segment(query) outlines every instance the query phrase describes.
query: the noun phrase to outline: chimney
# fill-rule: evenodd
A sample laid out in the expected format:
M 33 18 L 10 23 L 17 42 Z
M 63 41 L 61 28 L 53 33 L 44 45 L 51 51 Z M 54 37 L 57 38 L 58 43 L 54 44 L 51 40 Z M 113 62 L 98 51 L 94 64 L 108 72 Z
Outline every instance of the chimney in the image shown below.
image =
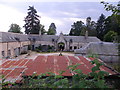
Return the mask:
M 41 35 L 41 30 L 39 30 L 39 35 Z
M 85 39 L 89 38 L 88 37 L 88 31 L 86 29 L 85 35 Z

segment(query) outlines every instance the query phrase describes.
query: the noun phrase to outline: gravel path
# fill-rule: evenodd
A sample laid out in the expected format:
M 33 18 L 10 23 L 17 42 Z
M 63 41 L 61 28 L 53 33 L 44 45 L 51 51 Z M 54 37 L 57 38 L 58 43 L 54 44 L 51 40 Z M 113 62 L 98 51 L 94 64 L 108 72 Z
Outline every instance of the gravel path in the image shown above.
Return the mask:
M 42 55 L 48 56 L 49 55 L 59 55 L 60 53 L 61 52 L 51 53 L 40 53 L 34 52 L 30 52 L 30 54 L 27 54 L 21 55 L 15 58 L 16 59 L 20 59 L 24 58 L 29 59 L 35 59 L 37 56 Z M 62 55 L 70 56 L 74 56 L 74 53 L 70 53 L 62 52 Z

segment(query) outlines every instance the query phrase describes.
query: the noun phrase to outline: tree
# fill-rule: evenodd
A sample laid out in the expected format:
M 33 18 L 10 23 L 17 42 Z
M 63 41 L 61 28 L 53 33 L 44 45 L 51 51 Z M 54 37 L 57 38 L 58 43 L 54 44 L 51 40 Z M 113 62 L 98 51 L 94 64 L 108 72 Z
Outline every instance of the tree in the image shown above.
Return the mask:
M 114 12 L 113 13 L 113 15 L 117 15 L 117 20 L 120 21 L 120 3 L 119 1 L 117 6 L 107 3 L 106 4 L 103 0 L 101 3 L 105 5 L 104 6 L 105 10 L 110 11 Z M 120 30 L 118 30 L 118 43 L 120 43 L 120 34 Z M 118 46 L 118 54 L 120 57 L 120 44 Z M 120 22 L 119 25 L 117 26 L 120 26 Z
M 104 40 L 103 39 L 105 28 L 105 17 L 102 13 L 101 15 L 97 21 L 96 32 L 97 30 L 97 36 L 100 40 Z
M 104 37 L 104 41 L 109 42 L 110 42 L 114 41 L 114 37 L 118 36 L 117 35 L 117 33 L 113 31 L 109 31 Z
M 9 28 L 8 32 L 19 33 L 23 33 L 19 30 L 21 30 L 20 26 L 16 24 L 11 24 L 10 26 L 10 30 Z
M 50 35 L 55 35 L 56 33 L 56 27 L 54 23 L 51 23 L 48 30 L 47 34 Z
M 41 24 L 40 23 L 40 27 L 41 35 L 42 35 L 47 32 L 46 31 L 44 28 L 45 26 Z
M 91 17 L 87 17 L 86 20 L 86 26 L 89 27 L 90 27 L 91 23 Z
M 82 30 L 84 27 L 84 23 L 81 21 L 76 21 L 78 22 L 74 22 L 72 26 L 71 24 L 72 27 L 70 31 L 69 35 L 74 36 L 79 36 L 80 35 Z
M 26 15 L 24 22 L 25 20 L 25 26 L 24 24 L 25 29 L 25 33 L 28 34 L 39 34 L 40 26 L 40 20 L 38 18 L 40 17 L 35 13 L 37 13 L 36 8 L 35 10 L 33 6 L 29 6 L 28 13 L 27 17 Z
M 106 30 L 105 31 L 107 32 L 111 30 L 112 30 L 118 33 L 119 35 L 120 33 L 120 15 L 113 15 L 115 14 L 112 15 L 107 18 L 106 19 L 105 24 L 105 28 Z
M 84 24 L 83 28 L 80 33 L 81 36 L 85 36 L 87 29 L 87 28 Z
M 118 2 L 118 4 L 116 6 L 103 1 L 100 2 L 105 5 L 104 6 L 104 7 L 106 11 L 113 11 L 111 12 L 115 15 L 119 15 L 120 13 L 120 2 Z
M 95 21 L 91 21 L 91 17 L 87 17 L 86 20 L 86 30 L 88 31 L 88 35 L 91 36 L 96 36 L 96 32 L 97 34 L 96 29 L 96 25 Z
M 93 21 L 91 21 L 91 17 L 87 17 L 86 21 L 86 25 L 81 21 L 74 22 L 70 31 L 69 35 L 74 36 L 80 36 L 80 35 L 84 36 L 87 29 L 88 33 L 88 35 L 91 36 L 96 36 L 96 23 Z
M 106 19 L 106 29 L 112 30 L 118 33 L 119 36 L 120 34 L 120 2 L 115 6 L 111 4 L 103 2 L 100 2 L 104 4 L 104 6 L 105 10 L 110 11 L 112 11 L 114 13 Z

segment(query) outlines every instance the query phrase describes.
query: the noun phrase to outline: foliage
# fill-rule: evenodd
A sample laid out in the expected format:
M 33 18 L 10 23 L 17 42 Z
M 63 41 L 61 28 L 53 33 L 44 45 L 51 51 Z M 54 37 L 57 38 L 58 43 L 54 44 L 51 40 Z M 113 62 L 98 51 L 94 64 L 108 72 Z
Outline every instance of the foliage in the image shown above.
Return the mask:
M 116 22 L 113 22 L 113 24 L 117 22 L 116 26 L 115 24 L 114 26 L 119 28 L 117 28 L 118 38 L 118 43 L 120 43 L 120 39 L 119 40 L 120 36 L 120 1 L 116 6 L 111 4 L 110 4 L 103 1 L 101 2 L 104 6 L 105 10 L 110 11 L 114 12 L 113 13 L 114 19 L 111 20 L 116 21 Z M 120 44 L 118 46 L 118 53 L 120 56 Z M 112 29 L 111 28 L 111 30 L 112 30 Z
M 40 24 L 40 28 L 41 34 L 42 35 L 46 33 L 46 31 L 44 27 L 46 27 L 44 25 Z
M 116 63 L 112 64 L 114 63 L 109 63 L 110 66 L 114 68 L 114 69 L 120 73 L 120 63 Z
M 104 41 L 109 42 L 110 42 L 114 41 L 114 37 L 117 36 L 117 33 L 113 31 L 109 31 L 104 37 Z
M 118 47 L 118 53 L 120 57 L 120 41 Z M 120 39 L 120 36 L 119 37 Z
M 117 6 L 116 6 L 112 4 L 106 3 L 108 2 L 101 1 L 102 4 L 104 4 L 104 7 L 106 11 L 112 11 L 114 15 L 115 13 L 116 15 L 120 13 L 119 6 L 120 6 L 119 2 Z
M 97 33 L 96 28 L 96 22 L 92 21 L 91 20 L 91 24 L 89 28 L 88 29 L 88 35 L 91 36 L 96 36 Z
M 88 30 L 88 35 L 91 36 L 96 36 L 96 32 L 97 34 L 96 29 L 96 25 L 95 21 L 91 21 L 91 17 L 87 17 L 86 20 L 86 27 L 85 25 L 87 32 Z
M 36 50 L 34 51 L 39 52 L 54 52 L 55 50 L 54 46 L 46 45 L 40 45 L 34 49 Z
M 10 26 L 10 30 L 9 28 L 8 32 L 18 33 L 22 33 L 21 30 L 20 26 L 16 24 L 11 24 Z
M 81 36 L 85 36 L 87 29 L 87 28 L 88 27 L 84 26 L 81 31 L 80 34 Z
M 24 24 L 25 29 L 25 33 L 28 34 L 39 34 L 40 26 L 40 20 L 38 18 L 40 17 L 35 13 L 37 13 L 36 8 L 35 10 L 33 6 L 29 6 L 28 13 L 27 17 L 26 15 L 24 22 L 25 20 L 25 26 Z
M 97 21 L 97 25 L 96 29 L 97 33 L 97 37 L 101 40 L 103 40 L 104 33 L 105 29 L 105 17 L 102 13 L 101 15 Z
M 85 36 L 86 31 L 88 31 L 88 35 L 91 36 L 96 36 L 96 23 L 93 21 L 91 21 L 91 17 L 87 17 L 86 21 L 86 25 L 81 21 L 74 22 L 70 31 L 69 35 L 74 36 L 81 36 L 79 35 Z
M 116 6 L 102 1 L 101 3 L 104 5 L 105 10 L 110 11 L 114 12 L 113 13 L 112 15 L 107 18 L 106 23 L 109 25 L 106 27 L 108 30 L 113 30 L 118 33 L 119 36 L 120 34 L 120 29 L 119 31 L 120 27 L 120 8 L 119 10 L 120 5 L 119 2 Z M 110 29 L 108 29 L 108 28 L 109 28 Z
M 55 35 L 55 33 L 54 29 L 49 29 L 47 33 L 49 35 Z
M 56 27 L 54 23 L 50 23 L 52 24 L 50 25 L 47 33 L 49 35 L 55 35 L 56 33 Z
M 81 21 L 76 21 L 78 22 L 74 22 L 73 25 L 70 26 L 72 27 L 69 34 L 69 35 L 74 36 L 79 36 L 84 26 L 84 23 Z
M 13 83 L 9 81 L 5 81 L 5 79 L 4 75 L 0 75 L 0 79 L 2 79 L 0 82 L 0 86 L 3 88 L 12 88 L 10 87 L 15 86 L 15 83 Z
M 105 34 L 111 30 L 112 30 L 118 33 L 119 34 L 120 34 L 120 30 L 119 32 L 120 26 L 120 15 L 112 15 L 108 17 L 107 17 L 105 21 L 105 31 L 104 32 Z
M 91 17 L 87 17 L 86 20 L 86 25 L 88 28 L 91 24 Z

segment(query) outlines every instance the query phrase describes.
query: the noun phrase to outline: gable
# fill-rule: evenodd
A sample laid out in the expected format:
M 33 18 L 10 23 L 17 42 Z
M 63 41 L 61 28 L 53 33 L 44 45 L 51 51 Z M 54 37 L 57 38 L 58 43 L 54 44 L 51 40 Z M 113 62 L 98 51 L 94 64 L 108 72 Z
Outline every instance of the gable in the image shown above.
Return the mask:
M 62 43 L 66 43 L 66 41 L 63 35 L 60 35 L 57 41 L 57 43 L 64 42 Z

